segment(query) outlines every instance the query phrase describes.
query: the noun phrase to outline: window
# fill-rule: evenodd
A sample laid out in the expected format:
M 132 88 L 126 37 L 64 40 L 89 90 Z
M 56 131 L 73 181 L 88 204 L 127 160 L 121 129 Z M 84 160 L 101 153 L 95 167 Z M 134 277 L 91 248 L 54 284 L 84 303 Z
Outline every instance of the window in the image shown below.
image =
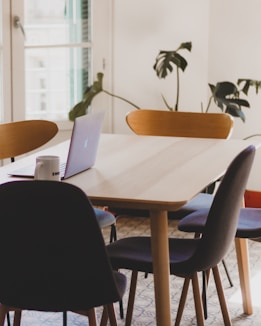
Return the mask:
M 69 109 L 82 98 L 83 92 L 89 83 L 91 64 L 91 43 L 90 14 L 90 1 L 68 0 L 24 0 L 24 20 L 25 54 L 25 72 L 26 90 L 25 94 L 26 108 L 26 118 L 30 119 L 45 118 L 53 120 L 60 120 L 67 119 Z
M 70 128 L 71 124 L 67 123 L 69 110 L 82 98 L 83 91 L 91 84 L 98 71 L 104 71 L 106 66 L 105 79 L 107 83 L 110 77 L 110 65 L 105 65 L 109 60 L 108 58 L 111 48 L 110 28 L 111 0 L 7 0 L 0 0 L 0 122 L 14 121 L 26 119 L 45 119 L 57 121 L 61 128 Z M 110 105 L 107 96 L 106 100 L 96 101 L 100 107 L 109 109 Z M 61 125 L 59 121 L 65 121 Z

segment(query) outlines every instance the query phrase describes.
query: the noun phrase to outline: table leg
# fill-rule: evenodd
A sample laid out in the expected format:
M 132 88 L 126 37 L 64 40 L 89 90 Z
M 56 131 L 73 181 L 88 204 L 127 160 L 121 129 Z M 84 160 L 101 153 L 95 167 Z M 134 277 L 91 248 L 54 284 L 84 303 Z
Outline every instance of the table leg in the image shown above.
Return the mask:
M 169 256 L 168 233 L 168 220 L 167 211 L 151 210 L 150 214 L 151 224 L 151 235 L 152 247 L 153 267 L 154 283 L 155 293 L 156 315 L 157 325 L 160 326 L 171 326 L 170 297 L 170 289 Z
M 235 238 L 235 246 L 236 250 L 238 267 L 239 273 L 240 283 L 242 296 L 243 308 L 245 314 L 251 315 L 253 312 L 251 295 L 250 284 L 249 259 L 248 261 L 248 246 L 247 239 L 237 238 Z

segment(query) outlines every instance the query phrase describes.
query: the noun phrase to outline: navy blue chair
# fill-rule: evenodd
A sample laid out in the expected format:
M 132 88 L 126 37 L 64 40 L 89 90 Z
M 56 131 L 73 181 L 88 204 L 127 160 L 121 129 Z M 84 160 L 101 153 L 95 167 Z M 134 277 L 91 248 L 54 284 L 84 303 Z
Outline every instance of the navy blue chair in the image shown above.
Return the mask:
M 63 312 L 65 326 L 67 310 L 85 314 L 89 319 L 89 325 L 96 325 L 95 307 L 104 306 L 112 325 L 117 325 L 113 307 L 113 303 L 121 300 L 126 286 L 126 277 L 121 273 L 113 271 L 107 254 L 103 237 L 92 206 L 84 192 L 78 188 L 67 183 L 52 181 L 16 181 L 0 185 L 0 194 L 1 208 L 0 223 L 2 230 L 8 230 L 8 232 L 2 232 L 0 239 L 1 252 L 5 267 L 0 269 L 0 325 L 3 326 L 8 311 L 14 310 L 16 326 L 20 324 L 22 310 L 27 310 Z M 13 237 L 10 242 L 10 231 Z
M 198 325 L 204 325 L 203 305 L 198 282 L 198 272 L 203 272 L 207 274 L 212 270 L 220 303 L 222 313 L 225 325 L 231 325 L 230 319 L 222 286 L 219 273 L 218 265 L 227 252 L 235 236 L 238 223 L 239 214 L 246 185 L 254 158 L 255 150 L 254 146 L 249 146 L 238 155 L 232 162 L 228 168 L 218 188 L 207 216 L 204 232 L 200 238 L 169 238 L 170 262 L 170 274 L 184 278 L 184 284 L 176 319 L 176 325 L 180 324 L 181 319 L 185 304 L 189 285 L 192 280 L 194 298 L 197 321 Z M 126 321 L 126 326 L 131 324 L 138 272 L 153 273 L 153 269 L 151 251 L 151 237 L 129 237 L 115 241 L 106 247 L 111 261 L 112 265 L 115 270 L 123 269 L 132 270 L 132 275 Z

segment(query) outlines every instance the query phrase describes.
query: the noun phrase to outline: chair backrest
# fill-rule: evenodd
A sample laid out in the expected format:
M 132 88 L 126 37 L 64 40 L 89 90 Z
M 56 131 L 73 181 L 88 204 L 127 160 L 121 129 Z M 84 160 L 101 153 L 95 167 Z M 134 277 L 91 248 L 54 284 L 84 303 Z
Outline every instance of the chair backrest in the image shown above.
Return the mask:
M 235 237 L 238 221 L 240 209 L 242 205 L 244 193 L 255 155 L 255 147 L 250 145 L 238 155 L 236 157 L 229 166 L 220 184 L 216 193 L 211 207 L 209 211 L 203 234 L 199 241 L 197 249 L 192 257 L 186 261 L 182 267 L 184 269 L 197 271 L 206 270 L 216 265 L 222 260 L 229 248 L 232 242 Z M 191 214 L 197 214 L 197 212 Z
M 216 138 L 225 139 L 229 137 L 232 131 L 233 125 L 233 119 L 229 114 L 223 113 L 211 113 L 189 112 L 175 112 L 159 110 L 149 110 L 141 109 L 129 112 L 126 117 L 127 124 L 136 134 L 141 135 L 167 136 L 186 137 L 211 138 Z
M 0 269 L 0 302 L 8 305 L 25 309 L 48 311 L 85 310 L 92 307 L 99 306 L 117 301 L 120 299 L 114 276 L 107 254 L 103 238 L 93 208 L 86 195 L 79 188 L 67 183 L 51 181 L 16 181 L 0 185 L 0 194 L 1 208 L 0 223 L 2 231 L 0 239 L 1 259 L 5 267 Z
M 0 159 L 11 158 L 24 154 L 36 149 L 45 144 L 50 140 L 56 135 L 58 131 L 58 127 L 54 122 L 43 120 L 26 120 L 22 121 L 0 124 Z

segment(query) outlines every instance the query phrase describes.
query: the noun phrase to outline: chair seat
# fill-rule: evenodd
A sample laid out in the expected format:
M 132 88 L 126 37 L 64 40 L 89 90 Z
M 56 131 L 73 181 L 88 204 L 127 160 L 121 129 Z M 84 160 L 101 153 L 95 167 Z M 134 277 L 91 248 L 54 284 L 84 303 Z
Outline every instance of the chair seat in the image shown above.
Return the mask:
M 237 228 L 236 237 L 241 238 L 257 238 L 261 237 L 261 208 L 241 208 L 240 213 L 238 224 Z M 178 225 L 178 230 L 186 232 L 203 233 L 209 209 L 201 209 L 185 217 L 180 221 Z
M 103 209 L 94 208 L 94 211 L 99 225 L 101 229 L 106 227 L 111 226 L 111 225 L 116 223 L 116 219 L 114 215 L 108 211 L 102 210 Z
M 107 246 L 107 250 L 113 269 L 124 269 L 140 271 L 148 273 L 153 273 L 152 259 L 151 250 L 151 237 L 127 237 L 129 238 L 124 238 L 112 243 Z M 169 238 L 170 264 L 170 273 L 174 275 L 181 273 L 177 271 L 177 265 L 179 262 L 183 262 L 192 257 L 196 249 L 196 244 L 200 239 Z
M 177 220 L 181 220 L 182 219 L 189 214 L 193 213 L 195 211 L 203 209 L 207 207 L 209 208 L 212 204 L 214 196 L 210 194 L 204 193 L 199 193 L 199 194 L 177 211 L 173 212 L 168 212 L 168 218 Z

